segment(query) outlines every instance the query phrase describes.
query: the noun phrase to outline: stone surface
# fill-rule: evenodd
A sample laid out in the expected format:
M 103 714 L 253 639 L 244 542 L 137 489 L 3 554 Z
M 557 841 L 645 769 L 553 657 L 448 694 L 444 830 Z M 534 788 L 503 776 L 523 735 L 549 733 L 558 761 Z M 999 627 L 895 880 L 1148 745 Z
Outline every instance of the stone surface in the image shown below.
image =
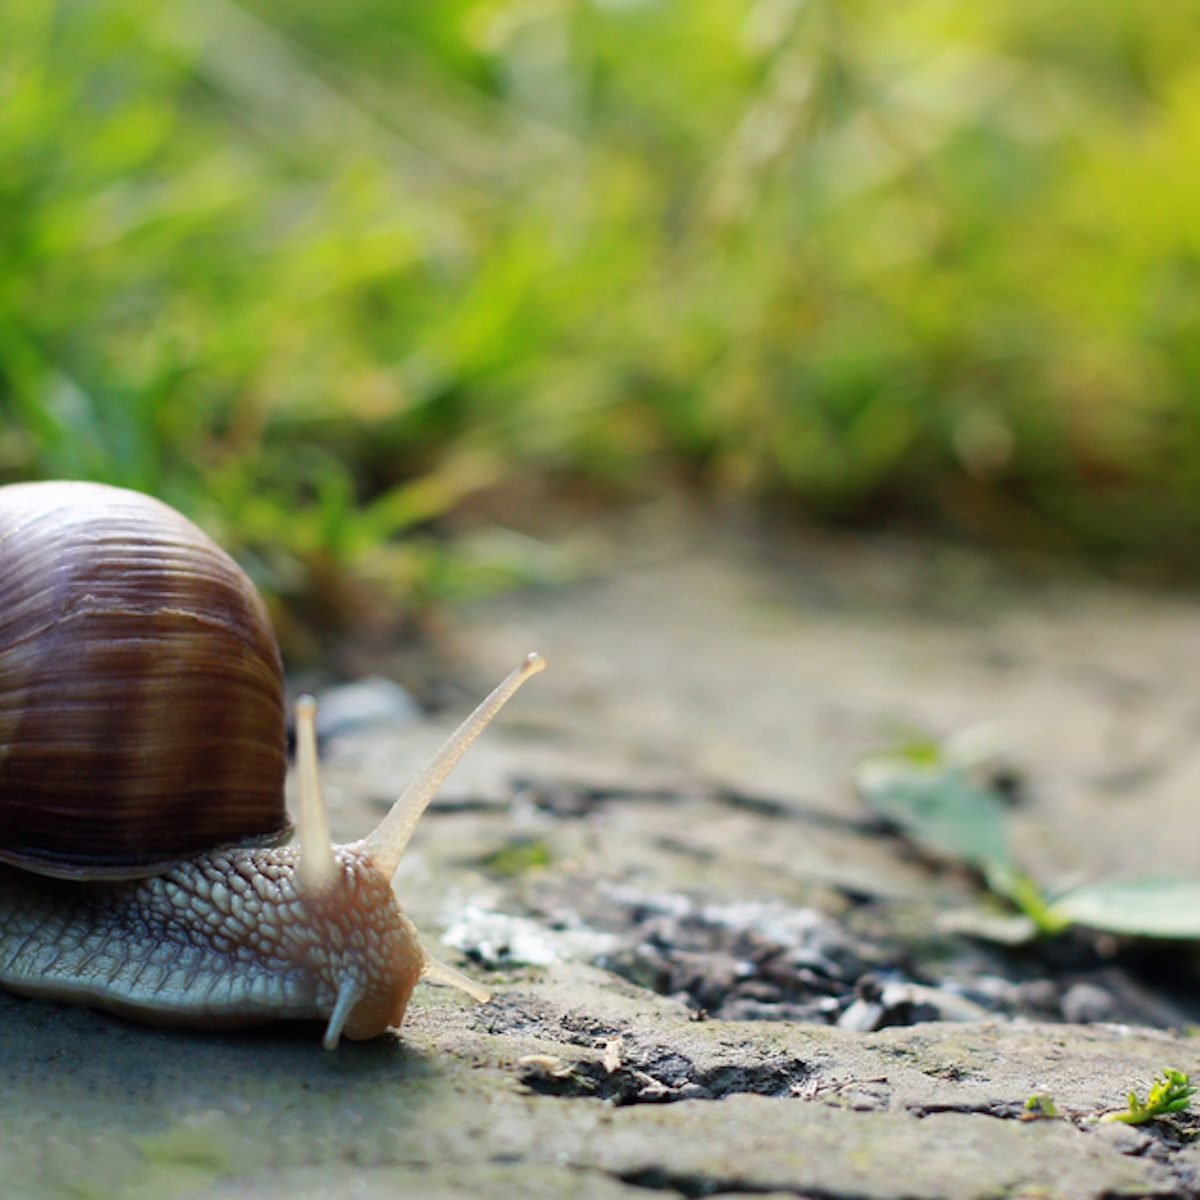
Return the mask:
M 858 1197 L 1189 1196 L 1200 1162 L 1171 1135 L 1094 1123 L 1128 1082 L 1147 1080 L 1167 1061 L 1196 1069 L 1200 1055 L 1169 1034 L 1112 1027 L 930 1024 L 864 1035 L 800 1024 L 696 1022 L 670 1001 L 654 1000 L 592 968 L 564 965 L 510 982 L 499 1001 L 479 1009 L 432 988 L 425 990 L 402 1036 L 321 1053 L 315 1028 L 210 1036 L 139 1028 L 89 1013 L 0 997 L 0 1065 L 7 1083 L 0 1104 L 6 1196 L 315 1195 L 635 1196 L 647 1188 L 685 1196 L 756 1193 Z M 1033 1091 L 1053 1096 L 1061 1117 L 1022 1121 L 1024 1101 Z
M 573 752 L 671 779 L 712 784 L 837 816 L 858 810 L 849 786 L 859 758 L 914 732 L 942 739 L 972 730 L 994 741 L 1027 779 L 1026 802 L 1016 818 L 1021 855 L 1048 881 L 1104 871 L 1200 873 L 1200 842 L 1176 836 L 1200 790 L 1200 704 L 1191 679 L 1200 650 L 1200 612 L 1192 595 L 1147 594 L 1114 584 L 1007 570 L 965 551 L 870 539 L 755 541 L 714 535 L 569 590 L 511 597 L 476 612 L 469 645 L 494 671 L 534 644 L 553 666 L 523 700 L 520 719 L 544 733 L 568 739 Z
M 857 757 L 914 728 L 941 737 L 993 720 L 1026 782 L 1014 817 L 1021 858 L 1047 884 L 1081 871 L 1198 870 L 1191 816 L 1200 770 L 1187 668 L 1200 646 L 1200 616 L 1189 602 L 1092 583 L 1005 575 L 971 557 L 888 543 L 720 544 L 700 539 L 563 591 L 508 598 L 463 614 L 458 652 L 467 669 L 461 711 L 395 730 L 348 729 L 332 744 L 324 772 L 338 838 L 360 836 L 479 690 L 534 646 L 551 661 L 465 761 L 420 827 L 396 887 L 431 945 L 445 935 L 495 997 L 482 1007 L 441 988 L 421 987 L 402 1032 L 324 1053 L 318 1029 L 300 1026 L 233 1034 L 171 1032 L 0 993 L 0 1176 L 5 1196 L 506 1197 L 772 1196 L 837 1198 L 1184 1197 L 1200 1195 L 1200 1153 L 1193 1118 L 1137 1129 L 1097 1121 L 1169 1065 L 1200 1076 L 1200 1046 L 1174 1028 L 1196 1019 L 1194 965 L 1185 947 L 1102 956 L 1091 942 L 1002 951 L 936 930 L 941 913 L 982 903 L 976 881 L 879 833 L 848 785 Z M 702 1006 L 769 1017 L 798 979 L 853 1029 L 819 1022 L 703 1019 Z M 886 1006 L 947 1019 L 869 1031 Z M 1049 1095 L 1059 1116 L 1030 1119 L 1025 1102 Z M 1063 1017 L 1120 1019 L 1125 1024 L 1069 1024 Z

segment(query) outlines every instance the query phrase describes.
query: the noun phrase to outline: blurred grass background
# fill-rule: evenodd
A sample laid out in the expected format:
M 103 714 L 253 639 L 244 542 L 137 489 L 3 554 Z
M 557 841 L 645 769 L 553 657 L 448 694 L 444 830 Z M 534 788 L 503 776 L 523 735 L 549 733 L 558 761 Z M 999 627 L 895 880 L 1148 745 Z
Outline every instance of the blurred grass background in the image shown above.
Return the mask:
M 1200 522 L 1200 60 L 1196 2 L 961 4 L 945 0 L 441 0 L 24 0 L 6 5 L 0 79 L 0 478 L 90 476 L 151 490 L 196 516 L 246 561 L 270 593 L 336 623 L 360 582 L 429 598 L 504 576 L 469 571 L 441 530 L 513 489 L 619 505 L 668 489 L 840 522 L 894 521 L 1081 556 L 1195 570 Z

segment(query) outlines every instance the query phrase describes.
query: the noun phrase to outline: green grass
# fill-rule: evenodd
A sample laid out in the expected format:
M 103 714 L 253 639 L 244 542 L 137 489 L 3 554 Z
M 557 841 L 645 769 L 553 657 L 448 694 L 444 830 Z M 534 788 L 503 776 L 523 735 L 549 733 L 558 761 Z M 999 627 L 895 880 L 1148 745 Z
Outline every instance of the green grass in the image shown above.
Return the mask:
M 590 0 L 361 0 L 337 6 L 310 0 L 26 0 L 7 15 L 0 79 L 0 479 L 52 474 L 105 478 L 158 492 L 210 525 L 279 597 L 327 596 L 332 579 L 435 593 L 472 586 L 428 530 L 471 498 L 522 477 L 619 501 L 678 483 L 848 521 L 905 515 L 990 538 L 1103 554 L 1144 552 L 1194 568 L 1200 515 L 1200 259 L 1193 211 L 1200 170 L 1197 4 L 970 5 L 876 0 Z

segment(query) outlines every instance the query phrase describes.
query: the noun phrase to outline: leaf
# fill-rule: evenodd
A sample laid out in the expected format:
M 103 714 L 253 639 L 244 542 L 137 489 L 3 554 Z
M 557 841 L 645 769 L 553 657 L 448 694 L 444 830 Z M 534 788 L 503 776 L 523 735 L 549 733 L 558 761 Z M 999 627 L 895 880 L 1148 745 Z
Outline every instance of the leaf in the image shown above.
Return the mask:
M 859 766 L 855 780 L 862 798 L 876 813 L 898 826 L 905 835 L 929 850 L 985 870 L 1010 864 L 1004 803 L 997 793 L 975 782 L 961 768 L 909 753 L 872 758 Z
M 1101 881 L 1077 888 L 1056 899 L 1049 908 L 1054 916 L 1066 922 L 1108 932 L 1153 938 L 1200 939 L 1200 879 L 1170 878 Z

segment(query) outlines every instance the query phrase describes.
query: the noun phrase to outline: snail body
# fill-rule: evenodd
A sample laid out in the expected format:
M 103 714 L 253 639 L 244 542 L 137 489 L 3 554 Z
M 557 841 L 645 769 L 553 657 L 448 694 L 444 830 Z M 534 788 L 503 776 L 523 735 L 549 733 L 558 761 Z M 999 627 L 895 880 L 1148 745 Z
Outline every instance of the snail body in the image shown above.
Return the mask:
M 411 993 L 426 966 L 416 930 L 401 911 L 385 878 L 362 851 L 340 846 L 333 856 L 339 872 L 327 894 L 309 897 L 298 884 L 296 847 L 270 849 L 233 847 L 191 857 L 158 876 L 118 882 L 85 882 L 38 876 L 11 866 L 0 872 L 0 983 L 20 993 L 97 1007 L 150 1023 L 212 1029 L 242 1027 L 276 1020 L 332 1018 L 341 995 L 349 996 L 326 1041 L 335 1046 L 339 1034 L 354 1039 L 372 1037 L 401 1022 Z
M 390 884 L 417 820 L 455 763 L 521 683 L 545 664 L 532 654 L 474 711 L 366 839 L 332 847 L 319 786 L 312 701 L 297 705 L 298 843 L 275 845 L 287 835 L 282 666 L 266 610 L 248 578 L 208 537 L 170 507 L 134 492 L 90 483 L 42 483 L 0 487 L 0 983 L 14 991 L 94 1006 L 155 1023 L 220 1029 L 288 1018 L 326 1021 L 325 1044 L 372 1037 L 401 1022 L 414 985 L 423 977 L 446 981 L 486 1000 L 483 988 L 427 955 Z

